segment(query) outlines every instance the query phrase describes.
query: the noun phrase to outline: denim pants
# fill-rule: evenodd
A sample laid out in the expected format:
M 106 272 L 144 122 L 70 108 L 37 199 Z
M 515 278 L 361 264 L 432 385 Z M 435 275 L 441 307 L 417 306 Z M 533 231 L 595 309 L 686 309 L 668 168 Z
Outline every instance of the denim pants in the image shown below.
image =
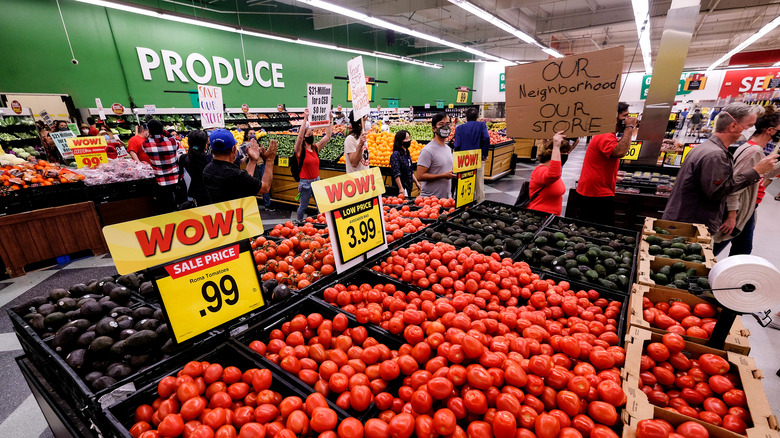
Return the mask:
M 297 211 L 297 221 L 303 221 L 305 217 L 306 210 L 309 204 L 309 201 L 312 195 L 311 183 L 320 180 L 319 176 L 315 179 L 305 179 L 301 178 L 298 187 L 300 195 L 300 203 L 299 207 Z
M 732 245 L 729 252 L 729 256 L 740 255 L 749 255 L 752 251 L 752 246 L 755 224 L 756 211 L 754 211 L 750 218 L 746 223 L 741 232 L 734 238 L 720 242 L 715 243 L 713 250 L 715 257 L 730 243 Z

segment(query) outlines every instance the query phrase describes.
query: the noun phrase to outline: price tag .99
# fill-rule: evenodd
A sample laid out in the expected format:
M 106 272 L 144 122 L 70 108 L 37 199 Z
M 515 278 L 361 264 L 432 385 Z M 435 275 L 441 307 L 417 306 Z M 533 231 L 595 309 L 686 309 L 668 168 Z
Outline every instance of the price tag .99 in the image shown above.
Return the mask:
M 225 246 L 154 268 L 154 280 L 162 300 L 163 309 L 169 322 L 169 326 L 173 333 L 173 339 L 178 343 L 188 340 L 265 305 L 249 242 L 244 241 Z
M 383 226 L 383 217 L 376 197 L 368 200 L 359 202 L 333 211 L 334 222 L 342 263 L 345 263 L 385 243 L 385 238 Z

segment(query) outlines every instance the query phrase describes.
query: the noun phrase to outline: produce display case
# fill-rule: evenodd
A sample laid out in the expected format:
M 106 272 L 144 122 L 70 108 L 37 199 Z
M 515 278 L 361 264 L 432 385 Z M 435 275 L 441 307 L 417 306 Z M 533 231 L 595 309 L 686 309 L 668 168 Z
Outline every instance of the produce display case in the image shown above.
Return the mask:
M 705 225 L 656 219 L 652 217 L 645 218 L 643 226 L 643 234 L 648 235 L 657 235 L 663 238 L 671 238 L 679 236 L 685 237 L 687 242 L 695 242 L 712 245 L 712 237 Z
M 683 261 L 672 259 L 651 256 L 639 260 L 636 282 L 640 284 L 653 287 L 658 286 L 664 286 L 668 287 L 674 284 L 676 275 L 680 273 L 680 285 L 675 288 L 687 290 L 688 284 L 692 281 L 692 277 L 696 277 L 697 285 L 705 289 L 709 289 L 709 283 L 707 279 L 711 268 L 704 264 Z M 659 278 L 657 274 L 663 274 L 667 278 Z M 664 272 L 668 269 L 668 274 Z
M 46 153 L 41 144 L 41 140 L 31 111 L 27 108 L 23 108 L 21 114 L 16 114 L 9 108 L 0 108 L 0 161 L 2 161 L 3 152 L 18 157 L 22 159 L 26 159 L 31 156 L 43 159 L 48 159 Z
M 643 227 L 646 218 L 661 218 L 668 202 L 668 197 L 648 194 L 634 194 L 617 192 L 614 199 L 615 207 L 615 226 L 626 229 L 641 231 Z M 565 212 L 565 216 L 570 217 L 578 217 L 579 210 L 588 208 L 588 205 L 582 205 L 582 198 L 577 194 L 576 187 L 569 189 L 567 205 Z
M 514 154 L 514 140 L 510 140 L 505 142 L 497 144 L 491 144 L 488 152 L 488 156 L 485 160 L 485 180 L 492 181 L 497 180 L 513 172 L 512 164 L 513 162 L 512 158 Z

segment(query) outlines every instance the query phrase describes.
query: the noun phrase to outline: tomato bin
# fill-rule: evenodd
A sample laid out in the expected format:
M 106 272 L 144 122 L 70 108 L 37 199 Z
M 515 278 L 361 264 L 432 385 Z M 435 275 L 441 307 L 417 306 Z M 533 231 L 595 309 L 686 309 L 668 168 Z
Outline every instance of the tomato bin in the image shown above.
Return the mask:
M 649 438 L 669 434 L 668 425 L 654 420 L 663 420 L 675 428 L 685 423 L 686 436 L 698 437 L 737 438 L 778 437 L 778 425 L 767 400 L 761 381 L 763 373 L 757 369 L 753 359 L 733 352 L 726 352 L 683 340 L 681 335 L 654 333 L 639 327 L 631 327 L 628 332 L 623 387 L 629 399 L 623 416 L 625 437 Z

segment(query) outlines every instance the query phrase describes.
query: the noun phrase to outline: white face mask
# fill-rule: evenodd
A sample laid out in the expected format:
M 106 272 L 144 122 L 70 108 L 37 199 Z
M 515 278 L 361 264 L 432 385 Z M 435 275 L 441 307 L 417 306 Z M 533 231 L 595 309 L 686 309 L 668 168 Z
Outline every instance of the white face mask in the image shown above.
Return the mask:
M 89 132 L 89 130 L 87 129 L 83 129 L 80 131 L 84 134 L 88 134 Z

